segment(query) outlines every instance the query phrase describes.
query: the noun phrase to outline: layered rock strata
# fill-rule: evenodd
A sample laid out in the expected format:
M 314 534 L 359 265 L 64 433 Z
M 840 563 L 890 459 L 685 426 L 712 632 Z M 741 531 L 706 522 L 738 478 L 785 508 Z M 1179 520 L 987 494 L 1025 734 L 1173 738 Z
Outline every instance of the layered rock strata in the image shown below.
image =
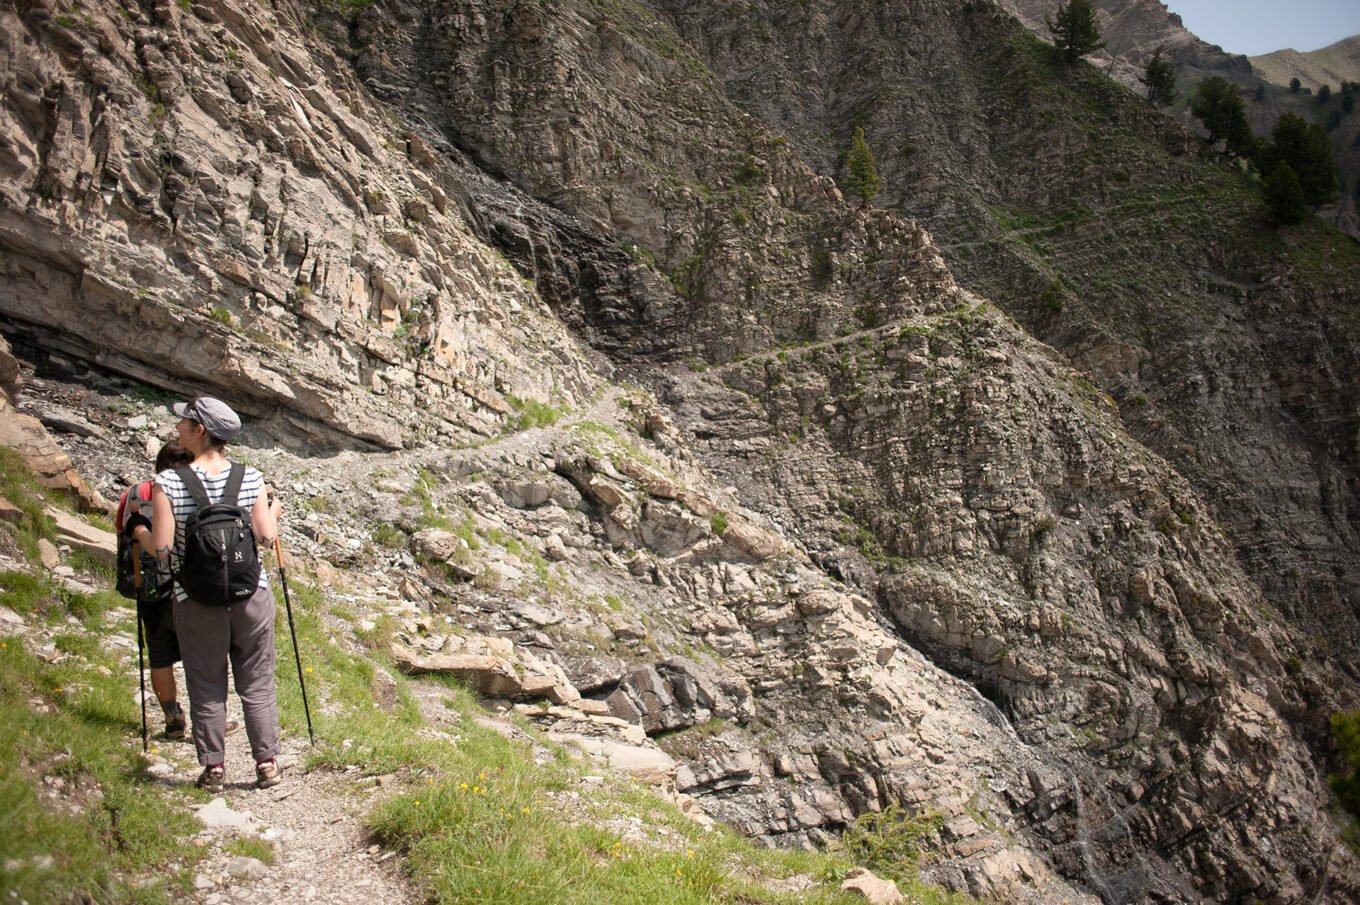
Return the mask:
M 0 209 L 0 245 L 5 251 L 0 313 L 43 346 L 63 349 L 176 393 L 215 392 L 279 432 L 334 445 L 362 442 L 377 449 L 492 430 L 515 394 L 573 400 L 592 383 L 582 357 L 523 279 L 471 236 L 455 161 L 439 158 L 413 134 L 389 121 L 335 56 L 300 31 L 306 14 L 292 5 L 265 17 L 240 4 L 124 4 L 25 3 L 3 10 L 1 71 L 6 89 L 0 166 L 5 192 Z

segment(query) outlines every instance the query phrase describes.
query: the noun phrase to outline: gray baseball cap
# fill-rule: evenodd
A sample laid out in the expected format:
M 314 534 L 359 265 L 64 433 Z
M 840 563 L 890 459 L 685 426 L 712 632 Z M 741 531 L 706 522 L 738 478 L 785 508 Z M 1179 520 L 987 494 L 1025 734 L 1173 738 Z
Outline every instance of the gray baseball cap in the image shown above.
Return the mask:
M 188 403 L 176 403 L 173 407 L 175 414 L 183 418 L 188 418 L 203 425 L 210 435 L 220 440 L 231 440 L 241 432 L 241 421 L 235 412 L 225 403 L 213 397 L 198 397 Z

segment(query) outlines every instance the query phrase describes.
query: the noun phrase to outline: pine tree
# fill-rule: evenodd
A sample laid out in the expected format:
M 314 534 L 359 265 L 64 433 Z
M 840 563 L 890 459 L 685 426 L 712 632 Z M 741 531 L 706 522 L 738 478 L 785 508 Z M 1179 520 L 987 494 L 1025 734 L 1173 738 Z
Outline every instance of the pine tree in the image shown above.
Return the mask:
M 1054 45 L 1060 52 L 1067 63 L 1074 64 L 1083 57 L 1106 46 L 1100 35 L 1096 22 L 1094 8 L 1089 0 L 1071 0 L 1058 8 L 1055 18 L 1045 20 L 1046 26 L 1054 37 Z
M 1154 104 L 1165 106 L 1174 102 L 1177 95 L 1175 87 L 1175 75 L 1173 65 L 1162 58 L 1162 51 L 1160 47 L 1146 65 L 1144 74 L 1139 80 L 1148 90 L 1147 99 Z
M 1239 156 L 1248 156 L 1255 150 L 1255 140 L 1245 114 L 1245 104 L 1236 85 L 1221 77 L 1215 76 L 1201 83 L 1191 103 L 1192 114 L 1199 118 L 1209 133 L 1209 140 L 1212 145 L 1223 140 L 1227 154 Z
M 1262 172 L 1271 173 L 1281 165 L 1287 165 L 1296 176 L 1306 204 L 1318 205 L 1330 202 L 1338 189 L 1337 167 L 1331 142 L 1324 130 L 1316 124 L 1296 115 L 1287 113 L 1281 116 L 1271 134 L 1271 143 L 1262 150 L 1260 166 Z
M 851 147 L 846 157 L 846 187 L 851 195 L 860 199 L 864 205 L 877 194 L 881 182 L 877 170 L 875 157 L 868 144 L 862 127 L 856 127 Z
M 1271 221 L 1279 225 L 1292 225 L 1301 222 L 1306 215 L 1304 192 L 1294 171 L 1287 163 L 1279 163 L 1270 173 L 1264 181 L 1264 195 Z
M 1330 774 L 1328 780 L 1336 801 L 1354 818 L 1360 818 L 1360 710 L 1334 712 L 1330 718 L 1334 751 L 1338 752 L 1342 769 L 1340 773 Z

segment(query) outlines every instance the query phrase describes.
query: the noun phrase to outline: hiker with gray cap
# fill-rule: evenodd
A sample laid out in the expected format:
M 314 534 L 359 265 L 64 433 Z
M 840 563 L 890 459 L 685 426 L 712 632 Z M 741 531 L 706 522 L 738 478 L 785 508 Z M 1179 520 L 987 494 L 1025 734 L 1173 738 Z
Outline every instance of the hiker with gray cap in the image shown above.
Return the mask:
M 194 455 L 191 465 L 158 473 L 153 497 L 152 541 L 157 558 L 177 561 L 174 618 L 188 688 L 193 739 L 203 771 L 196 785 L 215 793 L 224 787 L 228 661 L 244 713 L 245 725 L 256 764 L 256 785 L 265 789 L 278 783 L 279 724 L 275 684 L 274 601 L 265 569 L 259 567 L 256 546 L 274 544 L 281 509 L 257 469 L 227 460 L 224 447 L 241 432 L 241 420 L 227 404 L 210 396 L 175 405 L 177 440 Z M 257 571 L 229 571 L 226 557 L 221 561 L 222 586 L 231 585 L 221 597 L 212 589 L 215 575 L 201 576 L 194 556 L 199 518 L 211 510 L 240 513 L 234 521 L 244 547 L 228 548 L 235 560 Z

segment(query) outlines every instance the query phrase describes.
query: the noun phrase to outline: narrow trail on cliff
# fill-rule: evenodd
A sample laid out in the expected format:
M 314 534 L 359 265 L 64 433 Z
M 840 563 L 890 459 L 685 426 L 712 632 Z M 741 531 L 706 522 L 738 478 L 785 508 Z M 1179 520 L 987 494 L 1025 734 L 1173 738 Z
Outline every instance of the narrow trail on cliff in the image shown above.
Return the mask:
M 220 798 L 198 810 L 208 825 L 198 839 L 211 852 L 195 868 L 194 900 L 201 905 L 225 905 L 232 902 L 306 902 L 342 905 L 415 905 L 428 900 L 406 874 L 403 855 L 382 846 L 367 827 L 367 816 L 382 798 L 400 785 L 392 775 L 374 776 L 355 766 L 342 770 L 327 766 L 308 768 L 309 740 L 296 728 L 284 731 L 280 759 L 284 779 L 275 789 L 257 790 L 248 739 L 242 728 L 232 728 L 227 738 L 226 787 Z M 163 738 L 152 741 L 152 759 L 163 783 L 191 786 L 199 772 L 191 739 L 174 743 Z M 424 720 L 423 732 L 437 733 L 450 714 L 440 703 L 448 687 L 409 679 Z M 566 414 L 555 427 L 560 430 L 598 419 L 612 424 L 621 416 L 619 392 L 604 395 L 586 409 Z M 540 453 L 541 439 L 534 430 L 493 438 L 480 448 L 483 453 L 533 457 Z M 233 840 L 253 838 L 265 841 L 275 854 L 272 864 L 250 863 Z M 299 681 L 285 637 L 278 637 L 277 683 L 282 687 Z M 239 699 L 230 693 L 227 714 L 234 727 L 244 724 Z M 486 721 L 499 723 L 501 733 L 515 730 L 487 714 Z M 313 698 L 311 704 L 315 720 L 324 704 Z M 348 740 L 332 738 L 318 743 L 348 745 Z M 180 699 L 188 704 L 181 674 Z M 286 520 L 283 526 L 285 544 L 291 534 Z M 277 583 L 272 555 L 267 563 Z
M 273 789 L 256 789 L 254 765 L 244 729 L 233 728 L 227 737 L 226 786 L 222 794 L 198 810 L 205 827 L 195 843 L 211 851 L 195 868 L 194 901 L 207 905 L 223 905 L 230 902 L 306 902 L 341 905 L 381 902 L 385 905 L 415 905 L 426 900 L 404 874 L 402 857 L 378 845 L 366 828 L 365 817 L 387 787 L 387 777 L 364 776 L 360 770 L 305 769 L 308 739 L 285 731 L 279 763 L 283 766 L 283 781 Z M 177 786 L 191 786 L 200 771 L 191 740 L 173 741 L 152 738 L 151 760 L 161 782 Z M 246 856 L 251 838 L 265 842 L 273 853 L 272 864 Z M 234 727 L 243 723 L 239 700 L 229 695 L 228 715 Z M 284 661 L 280 659 L 280 683 L 289 681 Z

